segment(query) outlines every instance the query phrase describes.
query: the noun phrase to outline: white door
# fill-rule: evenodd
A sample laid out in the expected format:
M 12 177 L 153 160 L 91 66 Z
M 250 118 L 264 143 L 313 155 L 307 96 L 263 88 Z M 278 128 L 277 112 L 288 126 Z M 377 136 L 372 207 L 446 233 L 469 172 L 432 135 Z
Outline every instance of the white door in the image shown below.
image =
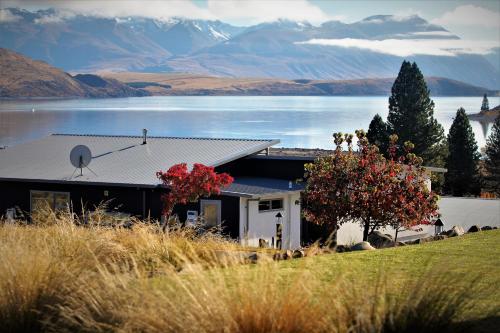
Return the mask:
M 204 221 L 207 226 L 212 227 L 216 227 L 220 226 L 221 222 L 221 200 L 201 200 L 200 203 L 201 213 Z

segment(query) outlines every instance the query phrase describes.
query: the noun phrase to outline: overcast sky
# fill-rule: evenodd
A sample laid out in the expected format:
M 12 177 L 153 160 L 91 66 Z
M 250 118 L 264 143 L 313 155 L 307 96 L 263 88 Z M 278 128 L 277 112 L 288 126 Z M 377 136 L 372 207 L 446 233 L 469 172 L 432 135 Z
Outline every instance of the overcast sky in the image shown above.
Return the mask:
M 486 40 L 500 43 L 500 0 L 479 0 L 475 1 L 465 0 L 430 1 L 377 1 L 353 0 L 349 1 L 305 0 L 194 0 L 190 1 L 164 0 L 140 1 L 127 0 L 123 1 L 89 0 L 68 1 L 44 0 L 0 0 L 1 8 L 18 7 L 30 10 L 53 8 L 59 9 L 60 15 L 68 17 L 75 14 L 94 15 L 110 17 L 121 16 L 143 16 L 157 18 L 165 18 L 173 16 L 206 19 L 217 19 L 233 24 L 243 26 L 284 18 L 294 20 L 305 20 L 317 25 L 328 20 L 339 20 L 345 22 L 351 22 L 360 20 L 368 16 L 382 14 L 390 14 L 402 16 L 417 14 L 429 21 L 443 26 L 455 34 L 467 40 Z

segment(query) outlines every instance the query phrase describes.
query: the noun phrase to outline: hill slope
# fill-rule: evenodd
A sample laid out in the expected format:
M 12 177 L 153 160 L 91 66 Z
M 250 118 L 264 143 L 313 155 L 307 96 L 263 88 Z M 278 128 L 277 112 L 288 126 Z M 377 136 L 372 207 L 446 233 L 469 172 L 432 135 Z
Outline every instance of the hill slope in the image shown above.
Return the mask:
M 140 87 L 154 95 L 213 95 L 222 96 L 226 95 L 239 96 L 295 95 L 300 96 L 356 96 L 379 95 L 389 95 L 395 78 L 344 80 L 312 80 L 300 79 L 296 80 L 257 78 L 233 78 L 186 74 L 171 74 L 123 72 L 121 73 L 106 73 L 102 76 L 116 79 L 134 87 Z M 498 95 L 498 91 L 490 91 L 485 88 L 474 86 L 461 82 L 444 78 L 429 77 L 425 79 L 433 96 L 480 96 L 486 93 L 491 96 Z
M 94 75 L 78 75 L 74 77 L 44 62 L 34 60 L 9 50 L 0 48 L 0 70 L 2 74 L 0 77 L 0 97 L 16 98 L 35 97 L 110 97 L 142 96 L 150 94 L 142 90 L 132 88 L 114 79 L 104 79 Z M 95 82 L 99 81 L 99 85 L 93 85 L 92 80 Z

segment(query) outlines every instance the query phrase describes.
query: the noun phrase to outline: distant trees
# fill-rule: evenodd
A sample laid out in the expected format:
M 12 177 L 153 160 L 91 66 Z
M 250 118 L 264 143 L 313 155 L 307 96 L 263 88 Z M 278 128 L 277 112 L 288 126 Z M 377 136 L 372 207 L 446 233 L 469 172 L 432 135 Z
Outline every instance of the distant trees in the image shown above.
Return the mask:
M 379 148 L 380 152 L 387 156 L 388 147 L 389 141 L 389 129 L 387 125 L 379 114 L 376 114 L 370 123 L 369 128 L 367 134 L 367 138 L 370 143 L 375 145 Z
M 478 168 L 478 164 L 480 156 L 474 134 L 468 118 L 463 108 L 459 108 L 453 122 L 448 135 L 448 142 L 449 154 L 446 163 L 448 171 L 445 176 L 445 191 L 456 196 L 462 196 L 467 194 L 478 195 L 480 192 L 480 186 Z
M 389 112 L 387 120 L 388 126 L 392 134 L 396 134 L 402 142 L 412 142 L 415 147 L 413 152 L 417 155 L 423 158 L 424 163 L 428 163 L 432 161 L 434 165 L 438 166 L 436 162 L 439 162 L 438 155 L 443 155 L 444 130 L 434 117 L 434 103 L 430 97 L 430 92 L 426 84 L 424 77 L 416 63 L 411 64 L 410 62 L 404 61 L 397 77 L 391 89 L 391 95 L 389 99 Z M 402 147 L 399 147 L 399 154 L 403 153 Z
M 483 97 L 481 108 L 481 111 L 488 111 L 489 109 L 489 103 L 486 92 Z
M 332 155 L 321 157 L 316 162 L 306 166 L 307 184 L 302 196 L 305 217 L 311 222 L 328 227 L 331 232 L 335 232 L 338 227 L 347 221 L 358 220 L 363 229 L 363 239 L 366 240 L 369 234 L 375 230 L 385 226 L 408 229 L 416 225 L 427 223 L 437 215 L 437 196 L 427 189 L 425 169 L 421 165 L 422 159 L 410 152 L 413 147 L 412 143 L 405 143 L 404 148 L 405 153 L 396 159 L 396 146 L 397 136 L 391 136 L 388 151 L 390 158 L 386 159 L 379 151 L 377 147 L 369 143 L 363 131 L 356 131 L 358 142 L 358 152 L 354 153 L 352 147 L 353 135 L 334 134 L 335 150 Z M 342 147 L 344 141 L 349 149 L 345 152 Z
M 487 173 L 485 177 L 485 181 L 486 188 L 493 190 L 496 194 L 500 196 L 500 116 L 497 116 L 490 135 L 487 140 L 486 149 L 486 153 L 485 166 Z

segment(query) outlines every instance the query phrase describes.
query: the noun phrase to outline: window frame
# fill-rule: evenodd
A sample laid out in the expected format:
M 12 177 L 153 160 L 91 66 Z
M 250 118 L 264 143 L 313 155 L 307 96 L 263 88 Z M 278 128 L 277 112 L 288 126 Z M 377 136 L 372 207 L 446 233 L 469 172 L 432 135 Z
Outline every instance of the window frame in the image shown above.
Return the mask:
M 277 211 L 280 211 L 284 209 L 284 198 L 272 198 L 270 199 L 262 199 L 258 201 L 258 212 L 261 213 Z M 269 209 L 260 209 L 261 202 L 268 202 L 269 204 Z M 280 203 L 281 203 L 279 208 L 273 208 L 273 201 L 280 201 Z
M 61 191 L 57 191 L 37 190 L 30 190 L 30 214 L 33 214 L 33 194 L 40 193 L 50 193 L 51 197 L 51 201 L 50 205 L 52 210 L 56 211 L 56 194 L 66 195 L 68 198 L 68 203 L 70 208 L 71 206 L 71 197 L 70 192 Z

